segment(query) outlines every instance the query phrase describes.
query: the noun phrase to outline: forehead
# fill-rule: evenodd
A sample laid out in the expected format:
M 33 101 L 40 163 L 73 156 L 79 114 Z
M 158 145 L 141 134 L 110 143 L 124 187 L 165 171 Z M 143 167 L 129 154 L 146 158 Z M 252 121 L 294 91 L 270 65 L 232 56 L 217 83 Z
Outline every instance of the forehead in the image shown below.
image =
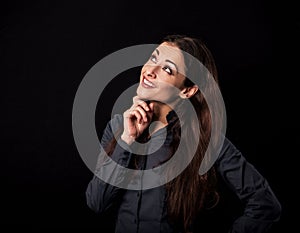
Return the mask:
M 164 42 L 158 46 L 157 49 L 159 51 L 159 55 L 165 56 L 167 57 L 176 59 L 181 60 L 183 59 L 183 55 L 181 50 L 175 45 L 167 42 Z
M 183 53 L 176 45 L 166 42 L 164 42 L 158 46 L 157 49 L 159 54 L 159 58 L 165 60 L 169 60 L 176 64 L 179 69 L 179 72 L 184 73 L 185 67 L 184 62 L 184 58 Z

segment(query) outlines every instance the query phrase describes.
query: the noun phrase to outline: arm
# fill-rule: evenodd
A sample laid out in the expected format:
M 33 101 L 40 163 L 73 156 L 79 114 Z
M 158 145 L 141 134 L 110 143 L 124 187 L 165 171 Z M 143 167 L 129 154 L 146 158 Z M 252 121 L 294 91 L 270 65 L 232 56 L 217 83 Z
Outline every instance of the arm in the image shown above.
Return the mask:
M 116 115 L 107 126 L 101 140 L 101 144 L 105 149 L 114 136 L 113 133 L 122 130 L 121 138 L 117 138 L 117 143 L 111 156 L 111 159 L 100 154 L 100 159 L 97 163 L 95 175 L 88 185 L 86 192 L 87 205 L 96 212 L 100 213 L 108 209 L 120 199 L 123 189 L 110 185 L 111 181 L 115 184 L 123 184 L 119 187 L 126 187 L 134 177 L 129 177 L 125 175 L 126 171 L 123 169 L 116 169 L 118 165 L 128 168 L 129 167 L 130 159 L 132 154 L 130 151 L 130 146 L 143 132 L 149 125 L 151 121 L 153 113 L 153 103 L 147 103 L 139 98 L 137 95 L 133 99 L 133 104 L 130 109 L 129 109 L 123 113 L 123 117 L 120 115 Z M 123 123 L 123 130 L 121 126 Z M 104 151 L 101 152 L 103 155 Z
M 243 215 L 236 219 L 233 224 L 230 233 L 260 233 L 267 232 L 273 223 L 279 220 L 281 212 L 281 206 L 279 202 L 270 187 L 266 179 L 257 171 L 253 165 L 246 161 L 246 160 L 238 149 L 226 138 L 225 139 L 224 144 L 219 157 L 216 163 L 216 168 L 223 180 L 245 205 Z
M 123 189 L 109 184 L 97 177 L 102 177 L 101 173 L 105 172 L 105 174 L 113 173 L 115 169 L 112 169 L 112 159 L 120 165 L 128 168 L 131 156 L 131 155 L 129 146 L 124 142 L 120 138 L 110 158 L 106 158 L 103 162 L 98 162 L 97 166 L 95 173 L 93 177 L 89 183 L 86 192 L 86 198 L 87 204 L 91 209 L 97 213 L 101 213 L 113 206 L 122 194 Z M 113 135 L 112 127 L 118 127 L 122 125 L 122 120 L 120 115 L 116 115 L 109 123 L 105 128 L 101 142 L 102 147 L 105 148 L 114 136 Z M 114 174 L 114 177 L 121 176 L 125 174 Z M 122 142 L 122 146 L 118 145 Z M 123 149 L 127 147 L 127 150 Z M 103 149 L 101 153 L 104 153 Z

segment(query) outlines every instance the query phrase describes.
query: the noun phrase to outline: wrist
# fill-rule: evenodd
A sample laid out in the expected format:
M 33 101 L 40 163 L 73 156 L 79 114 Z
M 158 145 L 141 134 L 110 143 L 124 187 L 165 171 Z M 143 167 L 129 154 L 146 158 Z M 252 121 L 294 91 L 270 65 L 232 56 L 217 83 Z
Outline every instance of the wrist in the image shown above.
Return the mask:
M 121 136 L 121 139 L 129 145 L 131 145 L 135 140 L 136 139 L 132 136 L 129 136 L 123 133 Z

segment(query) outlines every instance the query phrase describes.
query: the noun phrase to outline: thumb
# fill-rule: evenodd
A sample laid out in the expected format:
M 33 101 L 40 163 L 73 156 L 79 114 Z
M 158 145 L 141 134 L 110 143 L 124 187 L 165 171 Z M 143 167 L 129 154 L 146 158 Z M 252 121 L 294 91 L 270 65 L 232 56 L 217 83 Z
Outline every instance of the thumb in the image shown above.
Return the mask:
M 149 105 L 150 110 L 153 112 L 154 110 L 154 103 L 152 101 Z

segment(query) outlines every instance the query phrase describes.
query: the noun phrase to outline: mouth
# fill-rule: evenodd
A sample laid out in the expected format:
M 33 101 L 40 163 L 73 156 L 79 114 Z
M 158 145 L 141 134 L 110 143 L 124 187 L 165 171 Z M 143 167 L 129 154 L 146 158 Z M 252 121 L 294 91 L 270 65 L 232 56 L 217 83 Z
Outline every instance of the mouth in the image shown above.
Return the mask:
M 155 88 L 156 86 L 154 84 L 144 77 L 143 78 L 141 83 L 144 88 Z

